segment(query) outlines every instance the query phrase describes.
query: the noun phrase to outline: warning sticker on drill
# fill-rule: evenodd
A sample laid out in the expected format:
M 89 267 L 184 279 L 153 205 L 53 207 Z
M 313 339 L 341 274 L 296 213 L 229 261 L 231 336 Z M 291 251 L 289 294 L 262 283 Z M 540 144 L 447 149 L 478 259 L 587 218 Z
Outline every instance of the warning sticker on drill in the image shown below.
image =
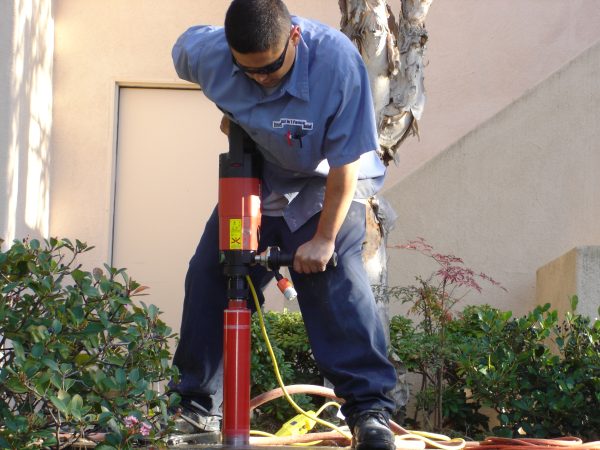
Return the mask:
M 242 219 L 230 219 L 230 225 L 229 223 L 230 231 L 230 243 L 229 245 L 230 249 L 242 249 Z

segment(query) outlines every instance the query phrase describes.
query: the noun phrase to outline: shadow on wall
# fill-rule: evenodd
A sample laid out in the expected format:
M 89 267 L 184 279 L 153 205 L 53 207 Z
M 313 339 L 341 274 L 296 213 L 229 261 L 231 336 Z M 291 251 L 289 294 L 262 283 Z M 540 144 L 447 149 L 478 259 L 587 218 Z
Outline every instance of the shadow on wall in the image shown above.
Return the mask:
M 0 38 L 6 47 L 0 48 L 0 58 L 6 61 L 9 70 L 0 79 L 0 98 L 4 98 L 0 112 L 0 143 L 2 150 L 0 180 L 0 236 L 9 241 L 26 237 L 47 237 L 49 220 L 49 149 L 52 121 L 52 75 L 54 28 L 51 0 L 17 0 L 13 2 L 3 2 L 0 11 L 2 22 Z
M 9 217 L 8 211 L 9 209 L 9 188 L 11 181 L 8 168 L 8 151 L 10 139 L 11 107 L 11 97 L 12 51 L 13 45 L 12 40 L 13 32 L 14 2 L 0 2 L 0 67 L 4 68 L 0 72 L 0 237 L 7 238 L 7 233 Z

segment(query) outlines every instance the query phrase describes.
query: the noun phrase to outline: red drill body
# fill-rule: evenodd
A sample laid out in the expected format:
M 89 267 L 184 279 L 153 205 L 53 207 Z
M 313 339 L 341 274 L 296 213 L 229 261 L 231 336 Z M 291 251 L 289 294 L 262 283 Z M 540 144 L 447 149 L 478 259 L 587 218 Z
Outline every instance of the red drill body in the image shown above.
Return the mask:
M 239 126 L 232 122 L 229 133 L 229 152 L 220 155 L 219 164 L 219 245 L 224 273 L 228 281 L 227 292 L 229 300 L 228 306 L 224 313 L 224 350 L 223 421 L 222 432 L 224 444 L 230 446 L 245 446 L 249 444 L 250 421 L 250 311 L 247 305 L 249 295 L 246 277 L 258 251 L 258 229 L 260 222 L 260 193 L 259 160 L 255 144 Z

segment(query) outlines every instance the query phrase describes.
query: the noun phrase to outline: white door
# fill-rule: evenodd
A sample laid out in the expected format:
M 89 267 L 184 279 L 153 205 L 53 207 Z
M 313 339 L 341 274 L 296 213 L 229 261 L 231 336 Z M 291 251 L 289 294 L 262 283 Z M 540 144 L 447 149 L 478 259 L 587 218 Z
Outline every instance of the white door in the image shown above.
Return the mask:
M 116 267 L 126 267 L 130 276 L 143 285 L 150 287 L 148 297 L 140 297 L 143 302 L 156 304 L 164 313 L 163 319 L 178 333 L 183 300 L 183 284 L 188 263 L 195 250 L 206 221 L 217 202 L 218 176 L 218 154 L 228 150 L 227 138 L 219 131 L 221 112 L 198 90 L 172 89 L 120 88 L 119 109 L 112 264 Z

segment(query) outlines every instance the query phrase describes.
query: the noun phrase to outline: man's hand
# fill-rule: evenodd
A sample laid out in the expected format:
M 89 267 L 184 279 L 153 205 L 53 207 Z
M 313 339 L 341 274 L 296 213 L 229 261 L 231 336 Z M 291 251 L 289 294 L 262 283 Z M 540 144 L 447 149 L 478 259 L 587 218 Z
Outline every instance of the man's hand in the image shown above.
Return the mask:
M 228 136 L 229 134 L 230 125 L 230 121 L 228 117 L 225 115 L 223 115 L 220 125 L 220 129 L 224 134 Z
M 335 248 L 334 241 L 315 236 L 309 241 L 303 244 L 297 249 L 294 260 L 293 269 L 297 272 L 306 274 L 311 273 L 322 272 L 326 270 L 326 265 L 332 257 Z

